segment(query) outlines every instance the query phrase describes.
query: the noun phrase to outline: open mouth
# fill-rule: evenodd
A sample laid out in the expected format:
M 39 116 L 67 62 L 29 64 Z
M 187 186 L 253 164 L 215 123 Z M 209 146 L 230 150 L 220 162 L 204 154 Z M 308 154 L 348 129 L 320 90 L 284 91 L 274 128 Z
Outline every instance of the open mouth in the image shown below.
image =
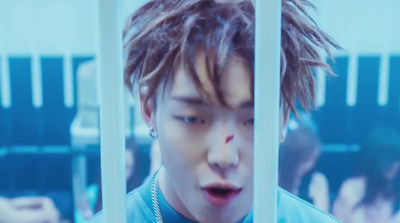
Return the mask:
M 235 192 L 234 190 L 230 189 L 213 188 L 209 188 L 208 190 L 207 188 L 207 192 L 214 196 L 222 197 L 229 196 L 230 194 Z
M 241 189 L 236 188 L 232 187 L 216 186 L 210 186 L 203 189 L 206 200 L 210 202 L 210 204 L 217 206 L 226 206 L 232 202 L 240 193 L 243 190 Z

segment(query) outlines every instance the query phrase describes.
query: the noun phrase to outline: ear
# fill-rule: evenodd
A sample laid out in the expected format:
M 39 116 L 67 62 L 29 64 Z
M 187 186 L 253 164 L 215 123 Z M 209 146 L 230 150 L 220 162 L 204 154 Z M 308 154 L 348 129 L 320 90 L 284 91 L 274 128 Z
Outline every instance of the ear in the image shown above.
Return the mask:
M 154 103 L 150 100 L 145 101 L 146 96 L 147 98 L 147 93 L 148 93 L 147 89 L 141 89 L 139 95 L 140 93 L 140 104 L 142 119 L 143 117 L 144 121 L 149 128 L 153 128 L 156 129 L 155 114 L 155 107 Z

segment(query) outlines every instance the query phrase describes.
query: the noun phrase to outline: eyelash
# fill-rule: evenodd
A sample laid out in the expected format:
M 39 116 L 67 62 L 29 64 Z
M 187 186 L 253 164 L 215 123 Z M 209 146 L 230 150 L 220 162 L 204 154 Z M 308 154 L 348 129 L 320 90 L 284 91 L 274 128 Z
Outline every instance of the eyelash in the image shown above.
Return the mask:
M 180 120 L 186 124 L 204 124 L 205 122 L 202 118 L 196 117 L 190 117 L 182 116 L 180 117 L 176 117 Z
M 249 124 L 253 126 L 254 126 L 254 118 L 252 118 L 246 121 L 245 122 L 244 124 Z
M 205 123 L 204 119 L 198 117 L 182 116 L 175 117 L 186 124 L 203 124 Z M 245 126 L 247 124 L 254 126 L 254 118 L 251 118 L 244 122 Z

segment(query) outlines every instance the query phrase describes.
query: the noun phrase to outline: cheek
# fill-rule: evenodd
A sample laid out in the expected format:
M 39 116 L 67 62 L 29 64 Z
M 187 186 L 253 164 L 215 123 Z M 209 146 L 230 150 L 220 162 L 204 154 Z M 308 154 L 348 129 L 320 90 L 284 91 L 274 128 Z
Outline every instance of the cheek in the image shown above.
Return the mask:
M 253 184 L 254 172 L 254 151 L 253 134 L 249 133 L 241 135 L 237 137 L 238 141 L 238 142 L 237 146 L 239 150 L 239 159 L 240 163 L 238 169 L 238 176 L 243 184 L 247 189 L 248 193 L 252 193 Z M 252 190 L 248 191 L 250 187 L 251 189 Z
M 166 115 L 162 115 L 159 120 L 161 121 L 157 123 L 157 128 L 159 135 L 159 140 L 161 155 L 164 164 L 166 168 L 171 167 L 182 169 L 187 168 L 193 168 L 204 159 L 206 153 L 205 148 L 207 148 L 204 144 L 204 138 L 202 134 L 198 131 L 188 127 L 174 119 Z

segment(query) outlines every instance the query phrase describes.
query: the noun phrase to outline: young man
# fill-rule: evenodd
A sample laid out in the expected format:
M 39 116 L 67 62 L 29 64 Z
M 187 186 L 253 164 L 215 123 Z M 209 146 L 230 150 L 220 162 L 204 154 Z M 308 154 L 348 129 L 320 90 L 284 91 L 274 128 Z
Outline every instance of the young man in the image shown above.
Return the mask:
M 163 167 L 155 175 L 151 181 L 128 195 L 127 202 L 128 222 L 252 222 L 253 196 L 253 151 L 254 97 L 253 93 L 254 67 L 254 6 L 252 0 L 234 1 L 199 0 L 154 0 L 141 7 L 131 18 L 125 31 L 127 58 L 125 73 L 125 81 L 132 90 L 137 90 L 141 100 L 142 116 L 149 127 L 151 136 L 158 139 Z M 296 96 L 307 110 L 312 104 L 314 84 L 311 68 L 315 66 L 327 67 L 316 51 L 321 48 L 329 52 L 329 45 L 336 46 L 313 22 L 303 8 L 309 2 L 284 0 L 282 16 L 281 131 L 290 110 L 295 111 L 295 98 Z M 278 214 L 279 222 L 338 222 L 335 219 L 284 191 L 278 190 Z M 102 222 L 101 214 L 89 222 Z

